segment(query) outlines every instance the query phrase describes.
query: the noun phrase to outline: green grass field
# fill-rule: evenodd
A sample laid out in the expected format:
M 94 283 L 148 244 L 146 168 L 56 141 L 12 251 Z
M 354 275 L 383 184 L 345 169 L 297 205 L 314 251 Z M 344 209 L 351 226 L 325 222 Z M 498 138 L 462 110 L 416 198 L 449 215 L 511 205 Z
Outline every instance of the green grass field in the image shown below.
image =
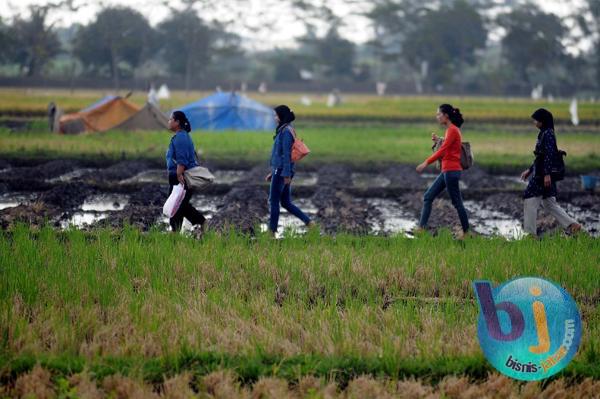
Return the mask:
M 435 382 L 452 373 L 482 379 L 491 370 L 478 347 L 476 330 L 477 308 L 470 283 L 475 279 L 489 279 L 495 284 L 519 276 L 538 276 L 560 282 L 578 301 L 585 329 L 577 357 L 559 376 L 580 379 L 585 377 L 600 378 L 600 318 L 598 277 L 600 273 L 600 246 L 595 238 L 566 239 L 556 236 L 539 241 L 527 240 L 508 242 L 502 239 L 470 238 L 463 244 L 454 241 L 448 231 L 437 237 L 422 236 L 417 239 L 339 236 L 334 238 L 315 235 L 273 242 L 266 236 L 251 238 L 235 234 L 222 237 L 210 235 L 200 241 L 156 231 L 145 234 L 133 229 L 87 233 L 76 231 L 58 232 L 48 227 L 35 232 L 22 225 L 10 232 L 0 232 L 0 327 L 1 331 L 0 380 L 6 382 L 31 369 L 39 362 L 56 376 L 64 377 L 87 370 L 97 380 L 117 373 L 152 383 L 186 372 L 199 377 L 221 369 L 231 369 L 242 383 L 252 383 L 263 377 L 278 377 L 292 383 L 308 375 L 332 379 L 342 384 L 363 374 L 394 379 L 411 376 Z
M 437 107 L 442 103 L 450 103 L 460 108 L 466 119 L 472 122 L 517 123 L 530 124 L 530 115 L 539 107 L 546 107 L 552 111 L 557 119 L 565 122 L 570 120 L 569 111 L 569 102 L 565 100 L 558 100 L 552 103 L 545 100 L 536 101 L 523 98 L 516 98 L 437 96 L 394 96 L 378 97 L 374 95 L 343 95 L 343 104 L 333 108 L 326 107 L 327 96 L 322 94 L 284 93 L 270 93 L 266 94 L 248 93 L 250 97 L 271 106 L 275 106 L 284 103 L 293 108 L 297 115 L 307 119 L 329 120 L 370 121 L 376 120 L 383 121 L 403 120 L 416 121 L 434 120 Z M 48 103 L 52 101 L 68 112 L 75 112 L 93 103 L 111 92 L 110 90 L 77 90 L 73 91 L 53 89 L 18 89 L 2 88 L 0 92 L 0 115 L 25 115 L 30 114 L 45 115 Z M 167 112 L 211 94 L 206 92 L 193 92 L 189 93 L 174 91 L 171 99 L 161 102 L 161 108 Z M 582 101 L 579 105 L 579 114 L 582 124 L 600 124 L 600 104 Z M 130 99 L 141 106 L 146 100 L 146 93 L 136 91 Z M 311 106 L 303 105 L 300 100 L 303 95 L 307 95 L 312 101 Z M 126 91 L 120 93 L 125 96 Z
M 297 131 L 311 149 L 312 153 L 303 163 L 320 162 L 346 162 L 360 164 L 383 162 L 418 163 L 431 154 L 430 131 L 443 135 L 443 131 L 434 125 L 402 125 L 395 128 L 390 127 L 332 126 L 308 126 L 304 128 L 300 124 Z M 31 131 L 11 133 L 6 129 L 0 129 L 0 157 L 49 158 L 105 158 L 120 159 L 124 157 L 162 160 L 170 138 L 170 132 L 113 132 L 78 135 L 61 135 L 49 133 L 42 122 L 38 122 Z M 463 130 L 464 141 L 470 141 L 478 164 L 486 168 L 507 169 L 526 168 L 533 160 L 532 150 L 535 144 L 536 133 L 512 133 L 497 127 L 492 130 L 473 130 L 467 129 Z M 194 132 L 192 136 L 196 146 L 208 160 L 237 160 L 267 163 L 272 143 L 272 134 L 268 132 Z M 588 171 L 600 168 L 600 135 L 593 133 L 569 133 L 558 136 L 559 146 L 568 152 L 567 162 L 570 171 Z
M 31 394 L 38 397 L 188 397 L 322 398 L 405 397 L 540 397 L 542 388 L 548 397 L 584 397 L 600 390 L 600 244 L 589 236 L 545 236 L 542 240 L 470 237 L 463 243 L 455 241 L 448 231 L 416 238 L 309 234 L 273 241 L 260 233 L 253 238 L 235 233 L 221 236 L 211 233 L 198 240 L 154 230 L 144 233 L 129 227 L 122 230 L 64 231 L 20 225 L 0 232 L 0 398 Z M 435 109 L 441 101 L 459 105 L 468 120 L 462 135 L 473 147 L 476 164 L 491 170 L 516 172 L 532 163 L 536 133 L 528 116 L 538 106 L 548 106 L 560 120 L 568 118 L 566 101 L 549 104 L 522 99 L 347 96 L 341 108 L 326 108 L 324 96 L 313 96 L 313 106 L 299 105 L 300 94 L 251 95 L 268 104 L 289 103 L 299 116 L 297 131 L 313 152 L 302 163 L 307 166 L 341 162 L 370 167 L 392 162 L 416 165 L 431 154 L 430 132 L 444 133 L 434 122 Z M 541 383 L 521 384 L 495 375 L 478 346 L 476 328 L 478 311 L 471 284 L 474 279 L 488 279 L 497 284 L 518 276 L 537 276 L 556 281 L 571 293 L 580 308 L 584 327 L 581 345 L 575 359 L 557 377 Z M 111 132 L 70 136 L 50 133 L 40 117 L 26 131 L 0 128 L 0 159 L 70 159 L 95 160 L 148 159 L 163 164 L 170 132 Z M 267 164 L 272 142 L 272 132 L 195 132 L 191 135 L 203 158 L 214 161 Z M 558 146 L 568 152 L 567 166 L 570 173 L 600 170 L 600 135 L 594 125 L 600 123 L 600 106 L 588 103 L 580 104 L 580 117 L 588 124 L 575 130 L 558 127 Z M 76 111 L 103 96 L 101 91 L 32 90 L 0 89 L 0 115 L 43 115 L 49 100 Z M 163 107 L 166 111 L 207 94 L 177 92 Z M 132 101 L 142 105 L 146 94 L 135 93 Z M 505 120 L 522 125 L 501 125 Z

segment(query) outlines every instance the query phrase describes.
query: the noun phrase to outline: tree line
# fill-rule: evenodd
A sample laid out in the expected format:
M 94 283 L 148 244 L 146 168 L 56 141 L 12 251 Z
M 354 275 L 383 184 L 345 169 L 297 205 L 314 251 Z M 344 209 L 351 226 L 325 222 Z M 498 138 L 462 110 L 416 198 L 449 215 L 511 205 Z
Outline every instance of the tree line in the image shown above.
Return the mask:
M 285 0 L 304 24 L 306 33 L 298 39 L 295 47 L 262 51 L 249 51 L 243 47 L 244 38 L 232 32 L 231 26 L 202 17 L 190 0 L 184 9 L 172 9 L 166 18 L 154 26 L 137 10 L 127 7 L 108 7 L 100 10 L 90 23 L 58 28 L 47 22 L 56 5 L 31 6 L 29 16 L 0 21 L 0 74 L 7 76 L 38 77 L 47 76 L 67 78 L 82 77 L 111 79 L 117 89 L 123 79 L 140 78 L 150 81 L 166 77 L 178 77 L 187 89 L 202 81 L 328 82 L 339 84 L 357 82 L 402 82 L 423 93 L 449 92 L 502 94 L 527 93 L 540 84 L 557 95 L 598 92 L 600 85 L 600 1 L 584 0 L 569 18 L 560 18 L 525 0 L 370 0 L 359 12 L 368 19 L 371 41 L 357 45 L 340 34 L 347 22 L 324 2 L 305 0 Z

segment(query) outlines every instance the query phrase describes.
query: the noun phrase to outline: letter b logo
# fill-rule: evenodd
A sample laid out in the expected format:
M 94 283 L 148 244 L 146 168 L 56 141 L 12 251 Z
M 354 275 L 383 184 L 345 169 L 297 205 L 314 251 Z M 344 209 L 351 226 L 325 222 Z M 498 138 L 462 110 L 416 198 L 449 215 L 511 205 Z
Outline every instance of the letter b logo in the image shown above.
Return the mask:
M 489 281 L 475 281 L 473 284 L 480 309 L 478 324 L 478 336 L 480 345 L 485 356 L 496 369 L 506 375 L 521 380 L 538 380 L 546 378 L 562 370 L 570 361 L 577 351 L 581 336 L 581 321 L 576 304 L 566 291 L 556 284 L 540 278 L 527 277 L 509 281 L 493 289 Z

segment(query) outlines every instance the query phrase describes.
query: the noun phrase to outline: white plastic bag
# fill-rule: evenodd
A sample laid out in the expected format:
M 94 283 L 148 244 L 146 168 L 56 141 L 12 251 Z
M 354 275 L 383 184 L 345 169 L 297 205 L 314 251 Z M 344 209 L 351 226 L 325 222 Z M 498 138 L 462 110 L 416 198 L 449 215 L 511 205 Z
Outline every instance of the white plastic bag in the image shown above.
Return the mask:
M 163 214 L 171 219 L 175 215 L 179 208 L 184 198 L 186 191 L 182 184 L 178 184 L 177 186 L 174 186 L 172 191 L 170 195 L 166 201 L 163 207 Z

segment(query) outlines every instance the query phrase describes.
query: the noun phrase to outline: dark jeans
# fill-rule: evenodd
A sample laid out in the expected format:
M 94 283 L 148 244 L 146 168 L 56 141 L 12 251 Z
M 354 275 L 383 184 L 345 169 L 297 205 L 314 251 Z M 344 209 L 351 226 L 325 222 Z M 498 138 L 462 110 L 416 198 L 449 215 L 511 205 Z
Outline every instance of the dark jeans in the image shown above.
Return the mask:
M 433 200 L 446 189 L 451 199 L 453 205 L 457 210 L 463 231 L 467 232 L 469 228 L 468 216 L 464 207 L 459 187 L 459 182 L 461 174 L 461 171 L 448 171 L 440 174 L 424 194 L 424 201 L 419 224 L 420 227 L 426 227 L 431 211 Z
M 183 200 L 177 212 L 169 221 L 171 227 L 173 232 L 179 232 L 182 226 L 184 216 L 193 225 L 202 224 L 206 221 L 205 217 L 189 203 L 192 195 L 191 190 L 187 190 Z M 169 175 L 169 182 L 170 186 L 169 191 L 169 196 L 174 188 L 173 187 L 179 184 L 176 175 Z
M 272 232 L 277 232 L 280 210 L 280 204 L 289 212 L 300 219 L 306 224 L 310 223 L 310 218 L 291 202 L 291 184 L 284 184 L 284 178 L 278 174 L 274 173 L 271 180 L 269 200 L 270 204 L 270 220 L 269 227 Z

